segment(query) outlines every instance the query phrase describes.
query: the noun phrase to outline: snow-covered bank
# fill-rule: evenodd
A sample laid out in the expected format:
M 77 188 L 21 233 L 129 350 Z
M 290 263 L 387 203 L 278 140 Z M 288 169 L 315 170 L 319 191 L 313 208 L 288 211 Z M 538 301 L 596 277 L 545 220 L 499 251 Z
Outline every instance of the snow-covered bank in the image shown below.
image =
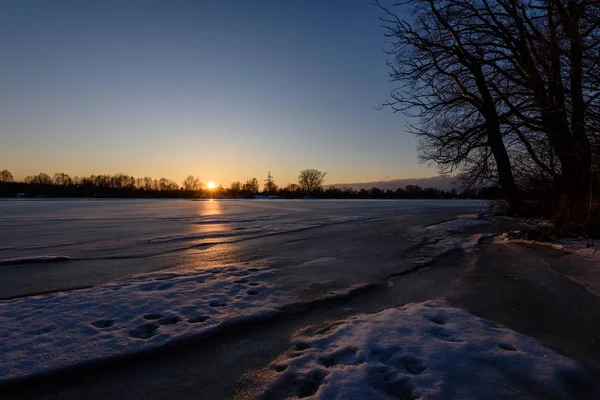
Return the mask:
M 273 362 L 257 383 L 260 393 L 253 393 L 258 398 L 373 399 L 441 399 L 542 398 L 565 399 L 585 395 L 591 390 L 597 393 L 591 375 L 577 363 L 546 348 L 535 340 L 476 317 L 443 301 L 430 301 L 356 317 L 324 326 L 309 327 L 295 334 L 292 348 Z
M 246 264 L 205 270 L 192 273 L 157 273 L 133 277 L 89 289 L 0 302 L 0 347 L 3 353 L 0 368 L 0 382 L 15 378 L 21 378 L 91 361 L 125 355 L 159 347 L 171 342 L 193 337 L 212 335 L 234 324 L 265 318 L 287 310 L 307 305 L 307 301 L 298 301 L 293 293 L 279 294 L 272 283 L 274 272 L 267 266 Z M 332 290 L 321 297 L 325 299 L 345 296 L 363 286 L 359 285 L 343 289 Z
M 423 237 L 422 244 L 433 251 L 438 255 L 447 252 L 455 250 L 470 251 L 474 249 L 477 245 L 491 235 L 480 233 L 468 233 L 464 231 L 468 228 L 491 224 L 490 222 L 483 219 L 477 214 L 466 214 L 453 219 L 419 228 L 412 229 L 416 237 Z
M 496 240 L 499 242 L 528 244 L 553 248 L 557 250 L 561 250 L 588 259 L 596 259 L 600 260 L 600 240 L 594 239 L 558 239 L 551 241 L 541 241 L 517 238 L 513 238 L 511 233 L 506 233 Z

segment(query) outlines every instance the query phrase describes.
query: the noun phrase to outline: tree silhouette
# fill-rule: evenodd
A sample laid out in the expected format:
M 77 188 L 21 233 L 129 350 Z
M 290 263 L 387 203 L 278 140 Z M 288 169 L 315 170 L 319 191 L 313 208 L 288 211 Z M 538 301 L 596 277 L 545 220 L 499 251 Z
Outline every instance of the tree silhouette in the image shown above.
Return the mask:
M 391 76 L 400 85 L 393 93 L 388 105 L 417 119 L 410 130 L 421 137 L 421 160 L 435 162 L 443 173 L 459 172 L 464 181 L 471 184 L 483 184 L 495 181 L 502 185 L 510 210 L 518 211 L 522 189 L 527 190 L 531 182 L 548 182 L 559 195 L 553 199 L 570 218 L 579 218 L 581 223 L 589 223 L 590 213 L 577 216 L 572 211 L 590 209 L 593 193 L 598 186 L 598 161 L 600 157 L 600 19 L 600 2 L 592 0 L 407 0 L 394 3 L 411 7 L 411 20 L 401 18 L 384 7 L 384 22 L 388 30 Z
M 193 176 L 194 175 L 190 175 L 182 182 L 183 190 L 188 191 L 196 191 L 201 190 L 203 185 L 202 184 L 198 178 Z
M 319 170 L 313 169 L 306 169 L 301 171 L 298 177 L 298 184 L 300 188 L 304 191 L 312 194 L 317 192 L 322 191 L 324 179 L 327 173 Z
M 14 182 L 14 178 L 11 172 L 7 170 L 4 170 L 0 171 L 0 183 L 10 183 Z
M 229 189 L 230 195 L 234 196 L 235 197 L 239 195 L 240 195 L 243 190 L 243 186 L 241 182 L 239 181 L 236 181 L 232 182 Z
M 477 24 L 460 3 L 467 4 L 462 0 L 414 0 L 405 2 L 414 6 L 414 24 L 399 18 L 384 8 L 387 14 L 384 20 L 388 25 L 388 37 L 395 41 L 388 52 L 396 57 L 390 64 L 392 78 L 402 86 L 392 93 L 392 101 L 388 103 L 396 110 L 418 117 L 418 123 L 411 126 L 412 132 L 422 137 L 421 142 L 424 150 L 421 155 L 423 161 L 433 161 L 439 165 L 443 172 L 452 172 L 457 168 L 484 180 L 490 176 L 490 163 L 505 191 L 510 211 L 519 211 L 520 197 L 514 176 L 512 164 L 504 142 L 497 101 L 493 96 L 490 83 L 497 74 L 486 63 L 487 54 L 478 43 L 473 43 Z
M 36 185 L 51 185 L 53 182 L 52 178 L 47 174 L 43 173 L 40 173 L 40 174 L 32 176 L 27 176 L 24 178 L 24 182 L 29 184 Z
M 53 177 L 53 183 L 56 185 L 62 186 L 66 186 L 71 185 L 73 181 L 69 175 L 62 173 L 55 173 Z
M 255 178 L 250 178 L 252 179 L 247 179 L 247 180 L 243 187 L 243 190 L 247 195 L 252 196 L 258 194 L 259 190 L 259 183 L 257 179 Z
M 163 191 L 175 191 L 179 190 L 179 186 L 176 182 L 166 178 L 161 178 L 158 182 L 158 190 Z

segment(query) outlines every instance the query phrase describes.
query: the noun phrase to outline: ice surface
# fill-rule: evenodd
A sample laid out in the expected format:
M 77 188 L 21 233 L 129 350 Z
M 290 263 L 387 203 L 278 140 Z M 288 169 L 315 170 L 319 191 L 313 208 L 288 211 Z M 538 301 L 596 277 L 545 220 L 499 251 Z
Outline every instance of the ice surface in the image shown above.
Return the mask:
M 7 265 L 21 264 L 36 263 L 47 263 L 52 262 L 67 261 L 71 259 L 70 257 L 62 255 L 39 255 L 41 256 L 29 257 L 14 258 L 4 259 L 0 259 L 0 266 Z
M 483 225 L 491 223 L 485 220 L 480 219 L 478 215 L 472 214 L 467 215 L 463 215 L 456 218 L 426 227 L 428 230 L 446 233 L 449 232 L 459 231 L 469 227 Z
M 290 293 L 294 288 L 290 284 L 282 294 L 274 284 L 274 274 L 268 262 L 255 265 L 236 264 L 190 273 L 158 273 L 132 277 L 87 289 L 0 302 L 0 381 L 44 372 L 85 362 L 151 349 L 185 338 L 214 334 L 235 323 L 271 316 L 297 303 L 304 286 L 298 285 L 298 293 Z M 177 255 L 170 252 L 206 244 L 242 240 L 328 225 L 398 217 L 418 210 L 417 214 L 448 208 L 450 216 L 477 208 L 474 202 L 452 202 L 274 201 L 225 202 L 161 201 L 63 201 L 18 202 L 0 202 L 0 259 L 13 263 L 88 259 L 115 258 L 137 255 L 142 257 L 134 263 L 146 263 L 148 255 L 169 253 L 167 257 L 177 260 Z M 357 288 L 352 287 L 336 290 L 333 284 L 325 293 L 318 292 L 319 298 L 342 296 Z M 329 263 L 328 258 L 316 257 L 302 267 Z M 30 270 L 19 266 L 7 267 L 2 270 Z M 76 267 L 79 261 L 70 261 Z
M 340 223 L 347 223 L 366 219 L 393 218 L 399 215 L 446 210 L 461 212 L 471 212 L 483 207 L 482 202 L 457 200 L 447 201 L 388 201 L 258 200 L 234 201 L 146 200 L 0 200 L 0 259 L 35 257 L 56 253 L 78 259 L 121 258 L 142 257 L 187 249 L 196 246 L 229 242 Z
M 306 328 L 295 335 L 290 349 L 276 360 L 259 379 L 257 387 L 261 388 L 257 398 L 273 399 L 296 398 L 319 399 L 470 399 L 541 398 L 564 399 L 580 397 L 583 391 L 595 391 L 591 375 L 577 363 L 548 349 L 533 339 L 483 320 L 444 301 L 439 300 L 408 305 L 325 325 Z
M 67 200 L 63 201 L 0 201 L 0 261 L 10 259 L 12 265 L 19 259 L 31 260 L 55 253 L 79 260 L 129 258 L 137 258 L 186 250 L 202 246 L 228 243 L 342 223 L 356 222 L 376 218 L 395 208 L 379 206 L 377 210 L 364 210 L 356 206 L 337 207 L 329 203 L 318 203 L 312 210 L 308 202 L 196 201 L 119 201 L 78 201 Z

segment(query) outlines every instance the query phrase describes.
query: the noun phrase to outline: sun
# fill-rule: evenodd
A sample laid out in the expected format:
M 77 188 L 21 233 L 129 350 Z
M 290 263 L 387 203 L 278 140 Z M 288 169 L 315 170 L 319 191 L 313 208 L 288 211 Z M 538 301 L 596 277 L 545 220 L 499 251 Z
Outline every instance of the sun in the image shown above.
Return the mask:
M 212 189 L 216 188 L 216 184 L 212 181 L 208 181 L 207 186 L 208 189 Z

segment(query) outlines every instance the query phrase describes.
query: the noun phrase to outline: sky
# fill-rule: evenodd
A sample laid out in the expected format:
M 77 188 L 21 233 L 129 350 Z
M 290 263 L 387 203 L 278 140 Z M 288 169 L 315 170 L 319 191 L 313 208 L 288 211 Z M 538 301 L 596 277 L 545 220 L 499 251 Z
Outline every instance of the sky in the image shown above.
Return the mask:
M 180 181 L 190 174 L 227 186 L 232 181 L 255 177 L 263 181 L 270 170 L 278 185 L 294 182 L 299 171 L 310 167 L 328 172 L 326 183 L 360 182 L 436 175 L 434 170 L 417 162 L 417 139 L 406 132 L 404 116 L 376 108 L 388 99 L 393 85 L 389 80 L 379 10 L 367 0 L 305 0 L 301 1 L 263 0 L 164 0 L 124 1 L 9 0 L 0 3 L 0 169 L 8 169 L 18 178 L 41 172 L 77 175 L 124 173 L 139 176 L 165 177 Z

